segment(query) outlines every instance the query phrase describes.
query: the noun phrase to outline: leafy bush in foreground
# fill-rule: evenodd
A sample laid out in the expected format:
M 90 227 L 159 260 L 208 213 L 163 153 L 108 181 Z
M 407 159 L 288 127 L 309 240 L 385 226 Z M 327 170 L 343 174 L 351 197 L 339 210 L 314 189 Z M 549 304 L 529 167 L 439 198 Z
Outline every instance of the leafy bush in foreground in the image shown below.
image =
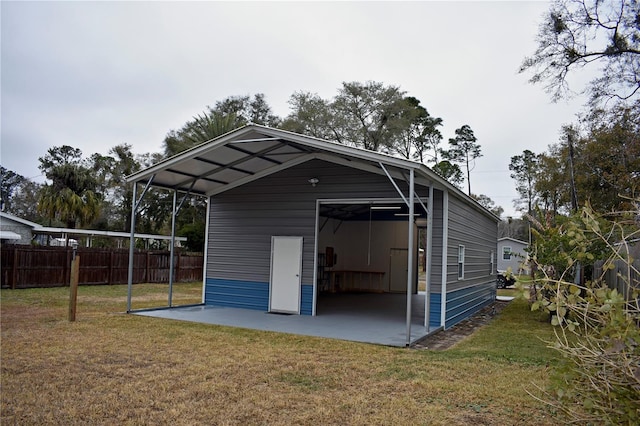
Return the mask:
M 588 206 L 579 213 L 567 219 L 557 226 L 539 227 L 533 257 L 539 267 L 535 299 L 532 304 L 532 310 L 545 309 L 551 316 L 552 324 L 556 326 L 556 340 L 549 345 L 562 353 L 566 361 L 556 373 L 554 389 L 546 393 L 545 401 L 567 414 L 572 420 L 581 424 L 640 424 L 640 287 L 638 265 L 631 257 L 628 243 L 638 239 L 640 211 L 628 212 L 612 221 L 597 216 Z M 588 262 L 592 264 L 594 259 L 603 259 L 603 252 L 607 255 L 600 275 L 595 274 L 588 280 L 581 280 L 581 272 Z M 607 271 L 616 269 L 618 289 L 603 279 Z

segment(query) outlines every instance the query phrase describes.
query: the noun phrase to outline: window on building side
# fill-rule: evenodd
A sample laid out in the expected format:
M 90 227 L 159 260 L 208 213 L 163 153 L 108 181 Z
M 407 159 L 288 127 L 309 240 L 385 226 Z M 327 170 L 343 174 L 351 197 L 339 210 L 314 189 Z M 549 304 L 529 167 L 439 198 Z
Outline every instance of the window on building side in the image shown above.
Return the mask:
M 464 277 L 464 266 L 465 250 L 465 246 L 463 245 L 459 245 L 458 250 L 458 279 L 463 279 Z
M 511 260 L 511 255 L 512 255 L 510 246 L 506 246 L 504 247 L 503 248 L 503 260 Z
M 496 252 L 492 251 L 490 253 L 490 274 L 493 274 L 495 271 L 495 253 Z

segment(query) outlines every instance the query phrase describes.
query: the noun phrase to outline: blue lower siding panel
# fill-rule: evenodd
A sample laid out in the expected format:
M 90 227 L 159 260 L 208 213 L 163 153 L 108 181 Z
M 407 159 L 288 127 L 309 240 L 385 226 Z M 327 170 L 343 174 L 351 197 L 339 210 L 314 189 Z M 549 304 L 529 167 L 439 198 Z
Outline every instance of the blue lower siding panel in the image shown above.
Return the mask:
M 209 305 L 224 306 L 265 311 L 268 311 L 269 297 L 269 282 L 255 282 L 234 280 L 216 279 L 207 279 L 205 290 L 205 305 Z
M 494 301 L 496 293 L 495 286 L 495 280 L 487 283 L 447 293 L 446 306 L 445 328 L 448 328 L 471 316 L 481 309 Z
M 429 326 L 431 328 L 436 328 L 440 326 L 441 314 L 441 303 L 442 299 L 440 293 L 431 293 L 430 298 Z
M 312 315 L 313 311 L 313 289 L 314 289 L 313 285 L 304 285 L 304 283 L 301 287 L 301 302 L 300 311 L 301 315 Z
M 205 305 L 210 305 L 223 306 L 264 311 L 268 311 L 269 307 L 269 283 L 219 279 L 207 279 L 205 291 Z M 301 315 L 312 315 L 313 297 L 313 285 L 301 285 Z

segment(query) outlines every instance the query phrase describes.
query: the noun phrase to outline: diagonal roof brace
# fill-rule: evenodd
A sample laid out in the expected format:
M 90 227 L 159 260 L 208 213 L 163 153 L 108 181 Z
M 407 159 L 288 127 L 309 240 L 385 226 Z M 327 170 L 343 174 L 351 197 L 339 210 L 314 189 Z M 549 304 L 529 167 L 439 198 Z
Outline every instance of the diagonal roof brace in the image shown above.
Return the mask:
M 138 200 L 133 200 L 135 204 L 134 205 L 132 210 L 132 214 L 135 214 L 137 211 L 147 191 L 150 187 L 156 175 L 154 173 L 149 179 L 146 184 Z
M 425 206 L 421 198 L 414 188 L 414 196 L 422 207 L 427 215 L 430 215 L 429 209 Z M 404 178 L 407 183 L 411 180 L 410 179 L 403 171 L 402 174 Z M 430 183 L 430 186 L 434 185 L 432 184 L 434 183 Z
M 226 147 L 248 154 L 248 157 L 242 157 L 226 165 L 221 166 L 198 176 L 193 176 L 195 182 L 199 179 L 208 179 L 212 181 L 217 181 L 208 177 L 224 170 L 233 169 L 238 165 L 243 163 L 253 158 L 258 158 L 275 163 L 279 165 L 283 163 L 269 158 L 263 157 L 263 155 L 280 148 L 283 145 L 275 145 L 254 153 L 241 148 L 235 147 L 231 145 L 227 145 Z M 177 186 L 182 186 L 190 182 L 190 179 L 179 183 Z M 219 181 L 220 183 L 227 184 L 223 182 Z M 253 175 L 256 173 L 252 173 L 249 175 Z
M 174 214 L 177 215 L 186 199 L 191 193 L 192 190 L 197 180 L 194 180 L 191 185 L 189 189 L 184 195 L 178 206 L 176 208 Z
M 205 176 L 197 175 L 190 173 L 178 170 L 168 168 L 167 171 L 178 175 L 194 178 L 193 180 L 194 182 L 200 179 L 206 180 L 212 182 L 221 184 L 225 185 L 229 183 L 229 182 L 224 181 L 216 179 L 209 178 Z M 179 186 L 183 186 L 189 182 L 189 180 L 181 182 Z
M 409 206 L 409 202 L 404 195 L 397 185 L 395 181 L 385 167 L 380 161 L 379 163 L 378 163 L 393 185 L 398 193 L 401 197 L 407 206 Z
M 271 162 L 275 164 L 281 164 L 281 162 L 265 156 L 263 155 L 269 152 L 281 148 L 283 144 L 276 145 L 260 151 L 256 153 L 239 147 L 237 147 L 230 143 L 226 147 L 240 152 L 249 155 L 249 158 L 243 160 L 245 161 L 251 158 L 255 158 L 256 157 L 261 159 L 265 161 Z
M 209 164 L 221 167 L 245 174 L 252 175 L 255 173 L 244 169 L 243 169 L 231 166 L 215 161 L 211 160 L 201 157 L 194 157 L 195 160 L 203 162 Z M 217 169 L 219 171 L 224 169 Z

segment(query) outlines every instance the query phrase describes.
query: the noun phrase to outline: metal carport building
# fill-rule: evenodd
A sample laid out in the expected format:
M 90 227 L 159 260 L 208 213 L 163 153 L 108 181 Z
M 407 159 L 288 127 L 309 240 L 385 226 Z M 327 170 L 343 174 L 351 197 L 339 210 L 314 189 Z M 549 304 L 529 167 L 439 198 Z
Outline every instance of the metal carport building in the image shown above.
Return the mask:
M 147 187 L 154 186 L 174 191 L 174 220 L 185 194 L 197 194 L 208 199 L 202 304 L 206 306 L 220 306 L 296 315 L 322 316 L 322 300 L 338 299 L 355 291 L 384 297 L 404 294 L 405 345 L 415 339 L 415 298 L 422 298 L 421 337 L 434 329 L 447 328 L 468 317 L 495 299 L 495 277 L 497 217 L 421 163 L 254 124 L 249 124 L 129 176 L 127 180 L 134 183 L 133 232 L 135 228 L 135 210 Z M 425 291 L 418 292 L 418 228 L 424 228 Z M 126 310 L 131 311 L 131 283 Z M 350 309 L 355 313 L 359 307 L 354 304 Z M 168 300 L 171 307 L 171 281 Z M 139 197 L 138 186 L 145 188 Z

